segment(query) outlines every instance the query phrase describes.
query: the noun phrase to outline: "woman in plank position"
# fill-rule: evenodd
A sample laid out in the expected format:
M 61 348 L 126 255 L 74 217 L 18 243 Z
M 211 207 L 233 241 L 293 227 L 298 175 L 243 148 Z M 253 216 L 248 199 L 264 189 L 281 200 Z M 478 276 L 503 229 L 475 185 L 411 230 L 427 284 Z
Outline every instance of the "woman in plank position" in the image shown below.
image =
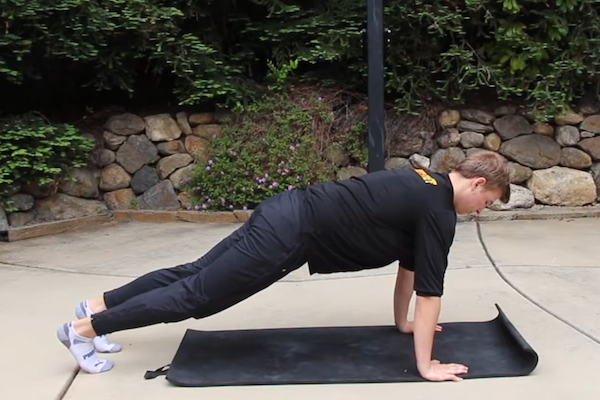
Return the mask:
M 122 348 L 106 339 L 106 334 L 162 323 L 173 323 L 191 318 L 200 319 L 222 311 L 266 288 L 307 263 L 311 274 L 345 272 L 384 267 L 398 260 L 399 266 L 394 295 L 395 324 L 401 332 L 413 334 L 418 371 L 424 379 L 433 381 L 462 380 L 459 375 L 467 372 L 467 367 L 459 364 L 442 364 L 432 359 L 433 344 L 441 305 L 448 254 L 454 239 L 457 214 L 480 212 L 496 200 L 507 202 L 510 195 L 510 181 L 507 160 L 495 152 L 479 151 L 466 158 L 449 173 L 437 173 L 421 169 L 380 171 L 341 181 L 333 181 L 275 195 L 261 203 L 242 226 L 196 261 L 148 273 L 123 286 L 81 303 L 76 308 L 77 319 L 63 324 L 57 330 L 58 339 L 67 347 L 82 369 L 90 373 L 106 372 L 113 367 L 112 361 L 99 358 L 96 352 L 115 352 Z M 416 295 L 415 321 L 407 321 L 409 304 L 413 291 Z

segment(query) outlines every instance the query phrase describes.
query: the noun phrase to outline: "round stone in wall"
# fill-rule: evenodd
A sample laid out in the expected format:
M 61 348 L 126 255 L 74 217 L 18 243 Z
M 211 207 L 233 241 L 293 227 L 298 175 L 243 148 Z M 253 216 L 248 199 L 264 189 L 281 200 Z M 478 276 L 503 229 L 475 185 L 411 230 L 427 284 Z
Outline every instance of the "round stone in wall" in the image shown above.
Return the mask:
M 491 204 L 488 208 L 495 211 L 503 211 L 519 209 L 527 209 L 533 207 L 535 203 L 535 198 L 533 194 L 529 189 L 519 185 L 511 184 L 510 186 L 511 194 L 508 203 L 503 203 L 498 200 Z
M 160 159 L 156 146 L 144 135 L 134 135 L 129 137 L 125 143 L 121 146 L 117 152 L 116 158 L 117 162 L 121 165 L 131 174 L 135 173 L 138 170 L 145 164 L 152 164 Z
M 495 120 L 493 125 L 499 135 L 505 140 L 509 140 L 521 135 L 533 133 L 533 127 L 523 116 L 515 115 L 507 115 L 502 117 Z
M 466 158 L 465 152 L 461 149 L 456 147 L 452 147 L 450 148 L 437 150 L 431 157 L 431 170 L 435 172 L 445 173 L 450 172 L 451 169 L 457 166 L 460 162 Z
M 509 174 L 511 183 L 517 184 L 522 183 L 529 179 L 532 175 L 532 170 L 527 167 L 514 162 L 508 162 L 509 170 Z
M 480 133 L 474 132 L 462 132 L 460 135 L 460 141 L 461 145 L 465 148 L 476 148 L 482 146 L 484 142 L 484 135 Z
M 95 155 L 96 161 L 96 165 L 100 168 L 102 168 L 115 162 L 116 158 L 116 155 L 114 151 L 107 149 L 100 149 Z
M 207 112 L 203 112 L 205 113 L 195 113 L 189 116 L 189 123 L 194 126 L 204 124 L 209 124 L 213 121 L 214 117 L 213 113 Z
M 461 137 L 459 131 L 455 128 L 448 128 L 438 137 L 437 142 L 440 147 L 443 148 L 455 147 L 460 143 Z
M 566 167 L 578 169 L 585 169 L 591 167 L 592 163 L 592 159 L 590 155 L 579 149 L 571 147 L 564 147 L 561 152 L 561 158 L 560 165 Z
M 186 166 L 192 163 L 193 159 L 191 155 L 187 154 L 175 154 L 170 156 L 162 158 L 158 163 L 156 168 L 160 179 L 164 179 L 168 177 L 172 172 L 178 169 Z
M 580 132 L 581 138 L 590 138 L 595 137 L 595 134 L 592 132 L 584 131 L 582 131 Z
M 111 150 L 117 150 L 122 143 L 124 143 L 127 138 L 126 136 L 118 135 L 113 133 L 109 131 L 105 131 L 103 132 L 104 142 L 106 147 Z
M 503 143 L 500 149 L 500 153 L 509 159 L 534 169 L 539 169 L 548 168 L 559 164 L 561 157 L 561 148 L 554 140 L 549 137 L 540 135 L 532 134 L 533 135 L 520 136 Z
M 536 199 L 543 204 L 558 206 L 581 206 L 593 203 L 596 199 L 597 195 L 595 182 L 592 176 L 589 172 L 581 171 L 564 167 L 556 166 L 551 168 L 534 171 L 532 176 L 527 183 L 528 188 L 532 191 Z
M 132 189 L 128 188 L 105 193 L 103 197 L 108 209 L 111 210 L 119 210 L 135 208 L 133 206 L 137 198 L 135 194 Z
M 176 114 L 176 119 L 177 123 L 184 134 L 188 135 L 192 134 L 192 129 L 189 123 L 187 113 L 185 112 L 180 112 Z
M 138 208 L 141 210 L 162 210 L 171 211 L 180 209 L 180 204 L 177 198 L 177 195 L 171 181 L 167 179 L 162 181 L 148 190 L 138 198 Z
M 455 110 L 445 110 L 440 113 L 438 120 L 438 121 L 441 126 L 445 128 L 449 128 L 454 127 L 459 123 L 461 117 L 459 111 Z
M 197 167 L 195 164 L 191 164 L 183 168 L 179 169 L 172 173 L 169 177 L 175 189 L 182 190 L 191 178 L 194 172 Z
M 463 119 L 475 122 L 482 124 L 487 125 L 491 124 L 497 117 L 492 113 L 477 109 L 464 109 L 460 111 L 460 114 Z
M 100 171 L 96 169 L 82 168 L 70 168 L 67 172 L 65 178 L 61 180 L 58 190 L 63 193 L 74 196 L 84 198 L 96 198 L 99 194 Z
M 206 164 L 208 161 L 210 153 L 209 150 L 210 143 L 208 140 L 195 136 L 187 136 L 185 140 L 185 145 L 186 149 L 191 156 L 195 159 L 198 164 Z
M 113 116 L 108 119 L 104 126 L 105 129 L 115 134 L 120 135 L 127 136 L 137 134 L 142 132 L 145 128 L 145 124 L 144 120 L 140 117 L 134 114 L 128 113 Z
M 155 168 L 148 166 L 144 166 L 134 174 L 131 183 L 131 187 L 136 194 L 141 194 L 157 184 L 160 180 L 157 172 Z
M 457 128 L 461 131 L 465 132 L 472 131 L 470 132 L 486 133 L 490 133 L 494 131 L 494 128 L 491 126 L 475 122 L 463 120 L 458 123 Z
M 389 170 L 394 169 L 409 169 L 413 168 L 409 160 L 405 158 L 401 157 L 394 157 L 387 159 L 385 163 L 385 169 Z
M 600 163 L 595 163 L 590 167 L 590 171 L 596 185 L 597 191 L 597 200 L 600 201 Z
M 158 153 L 164 156 L 167 156 L 179 153 L 186 153 L 186 149 L 184 144 L 182 140 L 176 140 L 172 141 L 164 142 L 157 144 Z
M 124 168 L 117 164 L 111 164 L 103 169 L 101 174 L 99 186 L 103 191 L 112 191 L 129 187 L 131 181 L 131 177 Z
M 560 114 L 555 117 L 555 123 L 560 126 L 569 125 L 576 125 L 582 122 L 584 119 L 583 115 L 577 113 L 571 110 L 568 110 Z
M 36 216 L 36 210 L 31 210 L 26 212 L 14 212 L 8 215 L 8 222 L 11 227 L 20 227 L 25 226 L 30 223 L 34 221 Z M 0 213 L 1 215 L 1 208 Z M 1 222 L 0 220 L 0 226 Z
M 416 153 L 412 155 L 411 155 L 409 159 L 410 163 L 412 167 L 417 168 L 429 169 L 431 162 L 429 158 L 425 156 Z
M 497 152 L 500 148 L 502 141 L 499 135 L 495 133 L 490 133 L 492 134 L 487 135 L 484 140 L 483 147 L 488 150 L 495 151 Z
M 541 122 L 536 122 L 533 126 L 533 133 L 541 135 L 548 136 L 552 137 L 554 134 L 554 127 L 551 125 L 547 123 Z
M 592 132 L 596 134 L 600 133 L 600 115 L 595 114 L 597 115 L 592 115 L 585 118 L 581 124 L 580 127 L 581 130 Z
M 576 144 L 580 139 L 580 135 L 579 131 L 576 127 L 569 125 L 562 126 L 557 126 L 556 131 L 555 139 L 558 144 L 562 146 L 571 146 Z
M 222 130 L 221 125 L 215 124 L 206 124 L 204 125 L 199 125 L 193 128 L 193 134 L 200 137 L 209 138 L 207 139 L 216 138 L 220 138 L 222 135 Z
M 14 207 L 19 211 L 27 211 L 33 208 L 34 204 L 34 197 L 30 195 L 22 193 L 18 193 L 9 197 L 8 200 L 12 207 Z
M 577 145 L 583 150 L 587 153 L 590 154 L 594 161 L 600 160 L 600 136 L 592 138 L 587 138 L 580 141 Z
M 152 141 L 169 141 L 177 139 L 182 135 L 182 131 L 176 121 L 168 114 L 160 114 L 156 115 L 148 116 L 144 118 L 146 125 L 146 136 Z

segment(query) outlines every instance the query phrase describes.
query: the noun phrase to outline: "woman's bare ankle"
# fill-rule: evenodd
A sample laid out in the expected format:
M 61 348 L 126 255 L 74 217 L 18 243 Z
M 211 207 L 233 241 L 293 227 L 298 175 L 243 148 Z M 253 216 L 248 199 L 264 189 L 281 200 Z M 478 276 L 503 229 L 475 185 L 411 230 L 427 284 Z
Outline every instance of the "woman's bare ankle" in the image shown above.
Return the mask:
M 97 336 L 95 332 L 91 323 L 91 318 L 88 317 L 83 319 L 77 320 L 73 322 L 73 327 L 76 332 L 80 335 L 91 339 Z
M 94 299 L 88 300 L 88 306 L 93 313 L 98 313 L 106 310 L 106 306 L 103 297 L 99 297 Z

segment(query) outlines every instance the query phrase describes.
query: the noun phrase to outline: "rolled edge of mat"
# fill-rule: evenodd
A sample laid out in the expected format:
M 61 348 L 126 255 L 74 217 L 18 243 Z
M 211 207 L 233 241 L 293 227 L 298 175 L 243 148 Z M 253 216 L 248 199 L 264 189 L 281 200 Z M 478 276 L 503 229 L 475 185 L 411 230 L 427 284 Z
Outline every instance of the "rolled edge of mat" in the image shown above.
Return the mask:
M 533 348 L 516 328 L 512 322 L 508 318 L 502 309 L 498 304 L 494 304 L 498 312 L 496 319 L 504 327 L 507 332 L 516 343 L 520 346 L 524 353 L 528 355 L 527 364 L 527 374 L 531 373 L 537 366 L 539 362 L 539 356 Z

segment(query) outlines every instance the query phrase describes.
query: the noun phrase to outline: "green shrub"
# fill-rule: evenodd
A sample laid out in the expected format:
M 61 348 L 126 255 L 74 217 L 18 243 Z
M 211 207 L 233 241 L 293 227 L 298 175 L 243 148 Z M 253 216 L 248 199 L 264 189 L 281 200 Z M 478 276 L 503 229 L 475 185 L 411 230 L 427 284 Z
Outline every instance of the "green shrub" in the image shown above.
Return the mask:
M 75 127 L 69 124 L 52 124 L 40 115 L 34 113 L 15 117 L 0 119 L 0 185 L 0 205 L 6 202 L 6 198 L 13 188 L 28 184 L 43 186 L 54 182 L 64 174 L 69 167 L 78 167 L 86 165 L 91 151 L 94 146 L 94 141 L 81 135 Z M 4 204 L 9 209 L 11 204 Z
M 367 70 L 366 0 L 281 1 L 277 0 L 221 1 L 159 0 L 6 0 L 0 8 L 0 79 L 11 84 L 57 82 L 48 98 L 53 99 L 68 87 L 89 85 L 100 90 L 120 90 L 133 95 L 141 87 L 143 97 L 149 82 L 161 82 L 180 103 L 191 104 L 221 100 L 236 104 L 249 104 L 257 94 L 255 83 L 262 84 L 270 66 L 280 69 L 297 62 L 296 77 L 321 82 L 341 82 L 351 89 L 366 92 Z M 470 0 L 455 2 L 444 0 L 395 0 L 386 2 L 384 13 L 387 98 L 401 110 L 416 111 L 420 105 L 435 100 L 463 102 L 468 92 L 485 89 L 501 98 L 515 97 L 550 116 L 587 92 L 597 94 L 600 87 L 600 14 L 595 0 Z
M 211 157 L 206 165 L 198 165 L 186 188 L 193 193 L 195 209 L 210 210 L 251 209 L 267 198 L 282 192 L 334 179 L 337 166 L 327 159 L 325 149 L 337 144 L 344 151 L 354 156 L 354 164 L 365 165 L 367 158 L 367 147 L 362 138 L 364 134 L 364 122 L 357 123 L 345 133 L 323 134 L 334 122 L 328 103 L 316 95 L 303 99 L 297 91 L 289 95 L 275 94 L 245 109 L 234 123 L 224 126 L 222 137 L 213 139 L 210 147 Z

